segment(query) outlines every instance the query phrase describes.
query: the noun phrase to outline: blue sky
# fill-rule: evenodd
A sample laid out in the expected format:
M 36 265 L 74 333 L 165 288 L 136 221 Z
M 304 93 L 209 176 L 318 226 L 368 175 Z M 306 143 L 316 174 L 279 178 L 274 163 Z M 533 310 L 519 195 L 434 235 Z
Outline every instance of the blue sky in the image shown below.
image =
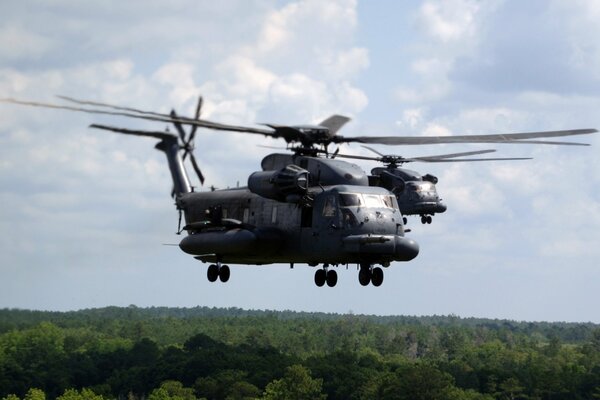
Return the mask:
M 67 0 L 0 3 L 0 96 L 53 101 L 56 93 L 160 111 L 174 109 L 191 115 L 199 93 L 205 97 L 204 117 L 231 123 L 315 123 L 336 112 L 354 118 L 343 130 L 342 135 L 437 135 L 511 132 L 600 127 L 600 3 L 593 1 L 354 1 L 169 1 L 81 3 Z M 592 147 L 495 145 L 499 156 L 534 157 L 532 161 L 477 164 L 411 165 L 413 169 L 440 177 L 438 188 L 449 209 L 425 227 L 411 217 L 411 235 L 421 246 L 421 253 L 413 262 L 392 264 L 381 288 L 359 286 L 355 270 L 340 271 L 336 288 L 317 288 L 313 283 L 314 269 L 304 266 L 232 266 L 232 278 L 226 285 L 207 282 L 205 266 L 169 244 L 177 243 L 177 213 L 169 196 L 171 184 L 165 161 L 152 141 L 90 130 L 87 125 L 97 122 L 132 128 L 164 129 L 162 124 L 0 104 L 0 307 L 68 310 L 109 305 L 232 306 L 244 308 L 413 315 L 445 314 L 524 320 L 600 321 L 600 270 L 597 264 L 600 253 L 599 135 L 584 138 Z M 250 135 L 204 131 L 196 137 L 196 155 L 210 184 L 220 188 L 244 183 L 269 151 L 257 145 L 279 145 L 276 141 Z M 481 144 L 377 148 L 383 152 L 414 156 L 489 148 Z M 343 146 L 345 153 L 365 154 L 361 147 Z M 367 162 L 360 164 L 366 171 L 377 165 Z

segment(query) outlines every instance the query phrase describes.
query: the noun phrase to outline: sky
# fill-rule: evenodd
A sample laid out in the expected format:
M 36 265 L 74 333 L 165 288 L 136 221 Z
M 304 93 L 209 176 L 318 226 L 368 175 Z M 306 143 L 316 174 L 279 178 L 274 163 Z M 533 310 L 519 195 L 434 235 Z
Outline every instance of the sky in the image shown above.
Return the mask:
M 374 146 L 380 151 L 407 157 L 493 148 L 499 157 L 534 157 L 530 161 L 442 164 L 411 164 L 409 168 L 439 176 L 438 190 L 449 211 L 434 217 L 432 225 L 421 225 L 417 217 L 409 217 L 410 237 L 420 243 L 420 255 L 411 262 L 391 264 L 380 288 L 359 286 L 355 267 L 338 269 L 338 286 L 317 288 L 313 282 L 314 268 L 303 265 L 231 266 L 232 276 L 227 284 L 207 282 L 206 266 L 177 249 L 177 212 L 170 197 L 171 182 L 164 155 L 153 149 L 153 140 L 88 129 L 93 122 L 135 129 L 164 130 L 166 124 L 0 104 L 0 308 L 68 310 L 109 306 L 198 306 L 389 315 L 449 315 L 536 321 L 600 322 L 600 191 L 600 133 L 579 138 L 592 147 L 515 145 Z M 314 124 L 335 113 L 351 116 L 341 135 L 448 135 L 519 132 L 600 127 L 600 3 L 594 0 L 548 1 L 457 0 L 435 1 L 276 0 L 83 2 L 71 0 L 0 2 L 0 96 L 54 102 L 58 94 L 163 112 L 173 109 L 192 116 L 198 96 L 204 96 L 203 118 L 246 126 L 261 123 Z M 283 146 L 281 142 L 260 136 L 202 130 L 197 134 L 195 155 L 207 179 L 203 190 L 245 185 L 249 174 L 260 169 L 260 160 L 271 151 L 260 145 Z M 359 145 L 342 145 L 342 152 L 367 155 Z M 367 171 L 378 164 L 366 161 L 358 164 Z

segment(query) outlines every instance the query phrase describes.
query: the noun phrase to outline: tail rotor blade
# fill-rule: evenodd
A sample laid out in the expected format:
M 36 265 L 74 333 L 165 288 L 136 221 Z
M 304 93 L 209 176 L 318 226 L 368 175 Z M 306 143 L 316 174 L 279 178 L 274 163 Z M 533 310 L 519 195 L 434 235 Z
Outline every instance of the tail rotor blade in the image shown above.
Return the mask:
M 186 143 L 185 135 L 185 131 L 184 131 L 182 126 L 180 122 L 174 121 L 173 123 L 178 132 L 181 139 L 182 143 Z M 179 118 L 176 113 L 175 110 L 171 110 L 170 114 L 171 118 L 175 119 L 179 119 Z
M 195 118 L 197 121 L 200 117 L 203 103 L 203 98 L 204 97 L 200 96 L 199 97 L 195 113 Z M 191 129 L 189 138 L 186 144 L 188 145 L 192 143 L 194 139 L 197 128 L 197 126 L 193 125 Z
M 205 178 L 200 169 L 193 154 L 194 153 L 190 153 L 190 158 L 194 169 L 197 174 L 200 181 L 203 186 L 205 179 Z

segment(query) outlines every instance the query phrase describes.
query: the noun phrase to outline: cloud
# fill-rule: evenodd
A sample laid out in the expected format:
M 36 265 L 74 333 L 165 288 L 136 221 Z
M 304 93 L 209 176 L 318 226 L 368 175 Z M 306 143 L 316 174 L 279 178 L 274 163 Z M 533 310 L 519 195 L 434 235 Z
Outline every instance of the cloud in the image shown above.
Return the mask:
M 36 61 L 46 54 L 53 50 L 57 45 L 55 41 L 48 37 L 31 31 L 17 23 L 11 22 L 0 28 L 0 58 L 13 62 L 16 61 Z

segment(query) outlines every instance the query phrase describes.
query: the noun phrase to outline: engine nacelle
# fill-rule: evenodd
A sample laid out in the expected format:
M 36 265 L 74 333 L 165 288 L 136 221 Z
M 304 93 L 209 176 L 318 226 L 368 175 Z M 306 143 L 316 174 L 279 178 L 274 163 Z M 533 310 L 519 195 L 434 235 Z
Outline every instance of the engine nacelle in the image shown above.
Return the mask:
M 427 174 L 422 177 L 422 178 L 424 181 L 428 181 L 434 184 L 434 185 L 438 183 L 438 179 L 436 176 L 429 174 Z
M 290 164 L 280 170 L 270 171 L 257 171 L 250 175 L 248 179 L 248 187 L 251 192 L 263 197 L 279 201 L 294 203 L 299 202 L 308 190 L 308 182 L 309 172 L 306 170 L 294 164 Z

